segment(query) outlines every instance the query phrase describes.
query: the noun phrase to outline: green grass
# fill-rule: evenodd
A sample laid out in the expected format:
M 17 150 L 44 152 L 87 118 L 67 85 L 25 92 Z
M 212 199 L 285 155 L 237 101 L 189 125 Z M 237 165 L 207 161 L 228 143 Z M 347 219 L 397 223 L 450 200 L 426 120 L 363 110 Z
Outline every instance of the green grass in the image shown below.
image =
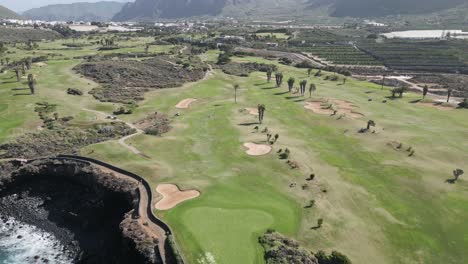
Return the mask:
M 253 56 L 232 60 L 276 63 L 287 79 L 292 75 L 297 81 L 306 79 L 319 87 L 312 99 L 343 99 L 352 102 L 365 117 L 339 119 L 304 109 L 302 99 L 285 93 L 287 87 L 277 88 L 265 82 L 265 73 L 255 73 L 247 78 L 228 76 L 218 71 L 206 80 L 179 88 L 150 91 L 132 115 L 122 117 L 132 122 L 156 111 L 174 116 L 171 131 L 162 137 L 142 135 L 126 141 L 144 153 L 147 157 L 134 154 L 113 140 L 84 148 L 82 154 L 106 161 L 144 176 L 155 187 L 161 183 L 176 183 L 183 189 L 197 189 L 202 193 L 199 198 L 183 203 L 171 210 L 156 213 L 173 227 L 176 239 L 191 264 L 211 256 L 219 263 L 263 263 L 263 252 L 256 239 L 269 227 L 298 240 L 313 251 L 335 249 L 347 255 L 356 263 L 463 263 L 468 260 L 466 232 L 468 212 L 468 184 L 464 176 L 454 185 L 445 183 L 454 168 L 465 169 L 468 152 L 466 110 L 441 111 L 430 106 L 409 103 L 422 96 L 410 93 L 402 99 L 392 100 L 385 98 L 391 94 L 377 85 L 350 79 L 344 84 L 307 76 L 307 72 Z M 34 128 L 40 124 L 33 110 L 35 101 L 45 100 L 57 104 L 60 115 L 74 115 L 79 122 L 92 122 L 96 117 L 82 108 L 111 112 L 117 105 L 100 103 L 89 95 L 74 97 L 66 95 L 66 88 L 73 87 L 89 91 L 95 84 L 73 74 L 70 69 L 80 60 L 59 60 L 49 62 L 48 66 L 34 69 L 39 79 L 38 94 L 34 96 L 13 96 L 16 83 L 3 83 L 10 80 L 13 74 L 0 75 L 0 142 Z M 260 157 L 246 156 L 242 143 L 249 141 L 262 143 L 267 136 L 255 132 L 252 126 L 238 124 L 257 122 L 256 118 L 240 111 L 246 107 L 253 107 L 262 102 L 267 107 L 264 127 L 281 135 L 271 154 Z M 279 160 L 275 152 L 286 147 L 291 150 L 291 160 L 298 162 L 300 169 L 291 171 L 285 161 Z M 376 133 L 357 134 L 370 118 L 377 123 Z M 175 109 L 175 105 L 184 98 L 199 99 L 187 110 Z M 233 83 L 240 84 L 238 104 L 233 103 Z M 392 141 L 403 142 L 403 150 L 397 151 L 387 145 Z M 313 230 L 318 218 L 325 219 L 322 229 Z M 209 61 L 216 60 L 216 51 L 202 56 Z M 405 150 L 410 146 L 417 151 L 411 159 Z M 311 183 L 304 179 L 313 171 L 317 178 Z M 303 208 L 313 198 L 316 202 L 315 208 Z M 296 187 L 290 189 L 290 183 L 297 183 Z M 308 184 L 308 188 L 302 189 L 302 184 Z

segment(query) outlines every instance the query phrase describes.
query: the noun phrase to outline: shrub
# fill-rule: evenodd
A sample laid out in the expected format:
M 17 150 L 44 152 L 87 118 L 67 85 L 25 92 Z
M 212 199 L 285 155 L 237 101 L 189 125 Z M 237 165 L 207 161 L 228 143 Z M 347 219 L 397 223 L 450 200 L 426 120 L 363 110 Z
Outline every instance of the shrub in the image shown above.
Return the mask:
M 72 95 L 82 96 L 83 94 L 84 93 L 80 90 L 76 88 L 68 88 L 67 90 L 67 94 Z

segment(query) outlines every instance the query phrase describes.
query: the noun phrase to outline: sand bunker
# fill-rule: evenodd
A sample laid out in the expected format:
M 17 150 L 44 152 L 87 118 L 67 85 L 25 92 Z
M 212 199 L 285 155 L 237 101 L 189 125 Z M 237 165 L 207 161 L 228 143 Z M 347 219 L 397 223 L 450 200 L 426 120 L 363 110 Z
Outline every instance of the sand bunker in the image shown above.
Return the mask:
M 164 197 L 156 203 L 155 208 L 158 210 L 168 210 L 173 208 L 179 204 L 185 201 L 196 198 L 196 197 L 200 196 L 200 192 L 196 190 L 180 191 L 176 185 L 172 184 L 161 184 L 157 186 L 156 191 Z
M 245 147 L 249 149 L 245 152 L 249 155 L 254 156 L 258 156 L 265 155 L 271 152 L 272 149 L 271 146 L 258 144 L 257 144 L 249 142 L 244 144 L 244 148 Z
M 364 115 L 354 110 L 356 107 L 354 104 L 348 101 L 342 100 L 333 100 L 328 103 L 320 102 L 306 102 L 305 106 L 303 106 L 307 109 L 311 110 L 316 113 L 320 114 L 324 114 L 331 115 L 334 113 L 334 109 L 336 109 L 337 110 L 336 115 L 340 115 L 344 114 L 348 117 L 355 118 L 359 118 L 364 116 Z M 327 104 L 331 104 L 335 106 L 332 108 L 327 108 Z
M 34 63 L 34 65 L 41 67 L 47 66 L 47 63 L 43 62 L 36 62 L 38 63 Z
M 322 102 L 306 102 L 304 106 L 304 108 L 311 110 L 315 113 L 320 114 L 324 114 L 329 115 L 333 114 L 334 111 L 331 109 L 326 108 Z
M 176 108 L 182 109 L 186 109 L 189 108 L 190 104 L 191 104 L 196 101 L 197 101 L 197 99 L 189 98 L 187 99 L 185 99 L 179 102 L 176 106 Z
M 252 115 L 257 116 L 259 115 L 258 110 L 257 108 L 245 108 L 246 112 L 247 110 L 249 114 Z

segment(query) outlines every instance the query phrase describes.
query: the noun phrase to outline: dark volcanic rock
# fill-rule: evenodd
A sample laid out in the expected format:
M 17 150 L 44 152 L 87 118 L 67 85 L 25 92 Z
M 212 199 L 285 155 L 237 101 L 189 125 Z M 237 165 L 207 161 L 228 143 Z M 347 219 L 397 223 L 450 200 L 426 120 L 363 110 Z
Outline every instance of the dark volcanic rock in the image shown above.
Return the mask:
M 114 176 L 85 163 L 71 161 L 41 160 L 22 166 L 16 162 L 0 163 L 0 211 L 4 222 L 7 217 L 12 217 L 22 222 L 36 226 L 44 231 L 54 234 L 65 246 L 65 254 L 69 254 L 74 263 L 160 263 L 159 253 L 156 244 L 132 216 L 133 209 L 138 206 L 137 184 L 133 181 Z

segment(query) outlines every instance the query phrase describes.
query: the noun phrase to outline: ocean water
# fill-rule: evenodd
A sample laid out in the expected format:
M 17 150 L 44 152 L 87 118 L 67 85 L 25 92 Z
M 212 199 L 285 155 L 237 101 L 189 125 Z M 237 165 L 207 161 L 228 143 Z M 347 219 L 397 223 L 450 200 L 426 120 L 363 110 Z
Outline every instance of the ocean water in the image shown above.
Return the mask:
M 8 218 L 7 221 L 0 221 L 0 264 L 15 264 L 38 263 L 43 263 L 46 258 L 48 263 L 59 264 L 66 264 L 71 263 L 68 252 L 64 252 L 64 247 L 57 238 L 53 235 L 43 231 L 36 227 L 19 222 L 12 218 Z

